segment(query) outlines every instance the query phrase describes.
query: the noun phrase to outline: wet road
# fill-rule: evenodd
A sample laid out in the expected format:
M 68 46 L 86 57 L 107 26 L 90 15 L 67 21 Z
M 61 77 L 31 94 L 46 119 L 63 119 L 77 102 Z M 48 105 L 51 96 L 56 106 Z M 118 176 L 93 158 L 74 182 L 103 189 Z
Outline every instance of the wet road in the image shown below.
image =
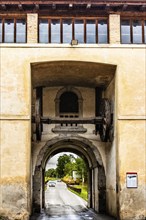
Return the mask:
M 70 192 L 67 188 L 65 183 L 61 182 L 56 182 L 56 186 L 54 187 L 50 187 L 48 186 L 46 191 L 45 194 L 46 207 L 45 212 L 43 212 L 39 215 L 35 215 L 30 219 L 33 220 L 113 220 L 113 218 L 108 217 L 104 215 L 99 215 L 95 214 L 92 210 L 87 208 L 87 202 L 80 198 L 76 195 Z

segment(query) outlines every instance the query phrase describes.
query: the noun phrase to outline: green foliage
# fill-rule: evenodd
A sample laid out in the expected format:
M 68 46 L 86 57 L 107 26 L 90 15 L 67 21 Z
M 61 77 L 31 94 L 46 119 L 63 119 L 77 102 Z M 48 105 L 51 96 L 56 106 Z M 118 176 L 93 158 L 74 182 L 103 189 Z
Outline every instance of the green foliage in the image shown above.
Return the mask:
M 63 178 L 66 174 L 70 173 L 70 168 L 72 163 L 73 157 L 74 156 L 70 155 L 65 154 L 61 156 L 58 158 L 57 168 L 56 169 L 57 175 L 59 178 Z
M 78 193 L 72 189 L 68 188 L 70 191 L 82 198 L 87 201 L 88 199 L 88 192 L 87 185 L 85 184 L 83 185 L 75 185 L 73 186 L 79 189 L 81 189 L 81 193 Z
M 58 179 L 54 177 L 45 177 L 45 182 L 46 184 L 49 180 L 53 180 L 51 181 Z
M 56 169 L 52 168 L 50 169 L 48 169 L 45 173 L 45 177 L 56 177 Z
M 64 170 L 64 174 L 67 175 L 72 176 L 72 171 L 75 170 L 76 164 L 74 162 L 70 162 L 66 164 L 65 165 Z
M 56 178 L 54 177 L 61 178 L 66 177 L 71 179 L 67 180 L 67 182 L 71 182 L 72 176 L 73 175 L 73 171 L 76 171 L 79 176 L 82 177 L 82 182 L 87 182 L 87 168 L 86 164 L 83 159 L 79 157 L 75 158 L 72 154 L 68 155 L 66 154 L 64 154 L 58 158 L 57 164 L 57 168 L 55 169 L 48 169 L 45 173 L 45 177 L 52 178 Z M 81 181 L 81 179 L 77 179 L 79 180 L 76 180 L 76 184 L 79 184 Z M 72 181 L 73 183 L 73 180 Z
M 76 183 L 75 180 L 73 180 L 71 176 L 67 175 L 66 176 L 62 178 L 63 182 L 65 182 L 67 184 L 74 185 Z
M 78 157 L 77 156 L 75 163 L 76 161 L 76 170 L 79 175 L 82 176 L 82 180 L 84 177 L 84 182 L 87 182 L 87 166 L 85 162 L 82 158 Z

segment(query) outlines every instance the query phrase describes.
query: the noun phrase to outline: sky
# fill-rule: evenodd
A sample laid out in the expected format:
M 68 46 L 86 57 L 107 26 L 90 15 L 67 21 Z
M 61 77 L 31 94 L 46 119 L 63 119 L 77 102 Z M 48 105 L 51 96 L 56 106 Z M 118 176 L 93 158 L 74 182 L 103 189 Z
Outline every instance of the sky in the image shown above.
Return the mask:
M 69 152 L 63 152 L 59 153 L 54 156 L 49 160 L 48 161 L 46 165 L 46 170 L 53 168 L 55 169 L 56 167 L 57 162 L 58 158 L 64 154 L 70 155 L 71 154 L 75 157 L 77 157 L 77 155 L 73 153 Z

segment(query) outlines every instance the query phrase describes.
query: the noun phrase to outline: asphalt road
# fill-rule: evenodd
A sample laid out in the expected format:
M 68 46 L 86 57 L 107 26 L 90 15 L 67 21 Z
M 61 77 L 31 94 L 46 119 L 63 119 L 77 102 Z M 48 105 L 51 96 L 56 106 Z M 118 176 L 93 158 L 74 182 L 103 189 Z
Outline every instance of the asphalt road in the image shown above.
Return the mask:
M 47 189 L 45 193 L 45 202 L 46 210 L 39 215 L 35 215 L 31 217 L 31 220 L 113 220 L 113 218 L 108 217 L 104 215 L 98 215 L 92 211 L 93 210 L 87 208 L 87 202 L 82 199 L 68 190 L 65 183 L 61 182 L 56 182 L 56 186 L 55 187 L 51 187 L 47 186 Z

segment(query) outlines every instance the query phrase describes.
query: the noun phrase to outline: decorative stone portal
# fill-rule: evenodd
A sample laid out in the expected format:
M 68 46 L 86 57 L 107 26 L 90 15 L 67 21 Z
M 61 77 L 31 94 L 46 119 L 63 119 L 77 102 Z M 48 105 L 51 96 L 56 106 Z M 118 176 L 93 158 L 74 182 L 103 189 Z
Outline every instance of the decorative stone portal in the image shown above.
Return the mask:
M 67 152 L 67 151 L 75 153 L 83 158 L 86 162 L 88 166 L 88 175 L 89 179 L 88 186 L 89 190 L 88 191 L 88 207 L 92 208 L 98 212 L 105 212 L 106 210 L 106 178 L 102 160 L 101 156 L 98 150 L 93 144 L 92 142 L 85 138 L 71 135 L 69 136 L 63 136 L 61 137 L 59 136 L 48 141 L 41 149 L 37 157 L 37 159 L 34 172 L 33 181 L 33 212 L 40 212 L 43 207 L 44 209 L 44 200 L 45 202 L 44 193 L 44 175 L 46 163 L 49 158 L 54 155 L 60 152 Z

